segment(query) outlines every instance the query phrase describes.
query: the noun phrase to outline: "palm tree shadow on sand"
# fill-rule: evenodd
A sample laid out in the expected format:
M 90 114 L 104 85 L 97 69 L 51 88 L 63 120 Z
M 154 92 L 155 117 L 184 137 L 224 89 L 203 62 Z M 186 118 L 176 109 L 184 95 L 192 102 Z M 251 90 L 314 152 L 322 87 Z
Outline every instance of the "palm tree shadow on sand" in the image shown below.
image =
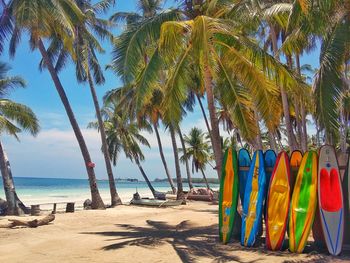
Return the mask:
M 177 225 L 171 225 L 166 222 L 147 220 L 147 226 L 136 226 L 128 224 L 116 224 L 118 230 L 106 232 L 87 232 L 81 233 L 90 235 L 94 234 L 114 238 L 105 240 L 108 242 L 115 241 L 115 243 L 102 247 L 103 250 L 117 250 L 127 246 L 139 246 L 154 249 L 163 244 L 170 244 L 176 252 L 182 262 L 194 262 L 203 257 L 212 258 L 214 262 L 225 262 L 229 261 L 242 262 L 258 262 L 262 260 L 266 260 L 265 256 L 286 257 L 285 262 L 301 262 L 300 258 L 295 258 L 295 254 L 290 253 L 286 250 L 277 252 L 265 251 L 262 239 L 257 247 L 251 248 L 242 247 L 238 242 L 230 243 L 227 245 L 220 244 L 218 237 L 218 224 L 204 227 L 197 227 L 188 220 L 183 221 Z M 325 254 L 315 251 L 311 251 L 302 262 L 327 262 L 330 258 Z M 234 251 L 248 251 L 256 255 L 254 260 L 249 261 L 238 256 Z
M 187 220 L 183 221 L 177 225 L 170 225 L 165 222 L 148 220 L 146 222 L 148 226 L 142 227 L 126 224 L 117 224 L 116 226 L 122 229 L 121 231 L 99 232 L 86 232 L 82 234 L 94 234 L 112 237 L 117 237 L 108 241 L 116 240 L 116 243 L 103 247 L 104 250 L 116 250 L 128 246 L 138 246 L 157 249 L 157 246 L 164 244 L 170 244 L 176 252 L 182 262 L 193 262 L 200 257 L 208 257 L 213 258 L 213 262 L 221 262 L 232 261 L 241 262 L 240 258 L 227 250 L 227 246 L 219 245 L 218 238 L 218 233 L 217 224 L 205 227 L 193 227 L 191 223 Z M 255 262 L 260 260 L 255 260 L 253 261 L 243 261 L 246 262 Z

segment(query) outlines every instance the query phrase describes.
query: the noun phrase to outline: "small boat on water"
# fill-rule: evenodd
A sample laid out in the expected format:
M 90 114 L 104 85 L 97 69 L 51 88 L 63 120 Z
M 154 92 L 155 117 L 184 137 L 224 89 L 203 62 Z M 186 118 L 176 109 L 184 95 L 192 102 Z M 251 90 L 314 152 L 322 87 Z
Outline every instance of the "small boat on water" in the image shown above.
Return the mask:
M 135 205 L 145 206 L 158 207 L 164 207 L 177 206 L 181 205 L 183 201 L 181 200 L 160 200 L 147 198 L 144 198 L 140 199 L 132 199 L 130 202 L 130 204 Z

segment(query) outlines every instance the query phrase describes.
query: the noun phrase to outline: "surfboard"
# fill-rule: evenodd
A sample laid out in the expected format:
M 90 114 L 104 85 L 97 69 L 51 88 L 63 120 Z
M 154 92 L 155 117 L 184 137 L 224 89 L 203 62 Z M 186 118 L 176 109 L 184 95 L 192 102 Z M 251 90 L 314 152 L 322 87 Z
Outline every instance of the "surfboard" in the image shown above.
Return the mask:
M 282 247 L 284 241 L 289 211 L 290 201 L 290 171 L 289 158 L 286 152 L 282 151 L 278 155 L 274 169 L 271 176 L 270 185 L 268 191 L 266 205 L 267 209 L 266 214 L 266 245 L 269 250 L 280 250 Z
M 247 149 L 243 148 L 242 147 L 239 151 L 238 156 L 238 161 L 239 167 L 250 167 L 251 163 L 251 160 L 250 155 Z M 244 199 L 244 195 L 247 178 L 249 171 L 239 171 L 239 188 L 241 203 L 243 204 Z
M 348 155 L 346 170 L 344 174 L 343 183 L 343 187 L 344 207 L 344 221 L 345 225 L 344 226 L 345 230 L 344 233 L 350 233 L 350 155 Z M 344 243 L 346 244 L 350 244 L 350 235 L 344 235 Z
M 266 177 L 264 165 L 264 158 L 263 153 L 260 149 L 254 153 L 248 175 L 246 184 L 245 191 L 243 206 L 242 224 L 241 241 L 241 245 L 250 247 L 254 245 L 257 236 L 260 230 L 261 226 L 262 215 L 263 209 L 263 204 L 265 196 L 266 186 Z
M 331 255 L 339 255 L 341 252 L 343 240 L 344 228 L 344 215 L 343 196 L 339 168 L 334 148 L 328 144 L 320 148 L 319 155 L 318 184 L 318 192 L 319 210 L 323 234 L 328 250 Z
M 226 150 L 223 161 L 222 172 L 220 184 L 219 210 L 219 236 L 221 241 L 225 244 L 229 241 L 232 234 L 232 231 L 235 220 L 235 216 L 237 207 L 238 195 L 239 190 L 238 189 L 239 182 L 237 154 L 236 151 L 231 148 Z
M 304 154 L 297 176 L 291 200 L 291 204 L 289 218 L 289 248 L 291 252 L 301 253 L 304 249 L 313 224 L 316 209 L 317 199 L 317 153 L 313 151 L 309 151 Z
M 264 163 L 266 172 L 266 184 L 268 188 L 270 180 L 272 174 L 272 170 L 274 167 L 277 159 L 275 151 L 274 151 L 270 149 L 264 153 Z M 267 169 L 268 168 L 270 169 Z
M 291 171 L 290 176 L 291 194 L 292 194 L 294 188 L 295 182 L 298 173 L 298 169 L 296 172 L 295 169 L 295 168 L 300 166 L 303 156 L 301 152 L 302 151 L 296 150 L 292 152 L 290 156 L 290 163 Z

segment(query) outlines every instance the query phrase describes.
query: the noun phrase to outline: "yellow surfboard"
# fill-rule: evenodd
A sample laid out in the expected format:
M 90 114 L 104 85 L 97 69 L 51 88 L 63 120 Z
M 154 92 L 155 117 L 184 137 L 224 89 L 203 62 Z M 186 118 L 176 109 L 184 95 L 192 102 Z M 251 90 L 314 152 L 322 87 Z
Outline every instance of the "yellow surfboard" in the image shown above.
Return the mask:
M 289 160 L 288 156 L 286 152 L 282 151 L 277 158 L 276 164 L 272 173 L 270 184 L 267 197 L 266 229 L 266 245 L 268 249 L 273 250 L 280 250 L 284 242 L 290 203 L 290 173 Z

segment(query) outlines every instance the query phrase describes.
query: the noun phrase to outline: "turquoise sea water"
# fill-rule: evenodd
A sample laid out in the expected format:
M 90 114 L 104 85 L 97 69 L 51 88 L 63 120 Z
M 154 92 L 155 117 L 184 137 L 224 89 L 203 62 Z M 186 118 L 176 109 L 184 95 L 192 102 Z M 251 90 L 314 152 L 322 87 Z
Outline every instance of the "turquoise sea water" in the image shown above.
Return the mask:
M 32 178 L 16 177 L 14 178 L 16 190 L 21 200 L 27 205 L 45 203 L 71 201 L 76 201 L 78 206 L 81 206 L 84 201 L 90 197 L 89 185 L 87 179 L 66 179 L 44 178 Z M 136 182 L 116 181 L 117 190 L 123 202 L 127 202 L 131 200 L 132 194 L 138 191 L 142 197 L 153 197 L 145 182 L 142 181 Z M 98 187 L 101 195 L 106 204 L 110 203 L 109 188 L 109 184 L 107 180 L 98 181 Z M 158 191 L 165 192 L 171 190 L 167 182 L 152 182 L 153 187 Z M 2 180 L 0 180 L 0 197 L 4 199 L 5 198 L 3 189 Z M 184 190 L 188 190 L 188 185 L 184 183 Z M 217 185 L 210 185 L 214 189 L 220 187 Z M 204 185 L 196 184 L 197 187 L 205 187 Z

